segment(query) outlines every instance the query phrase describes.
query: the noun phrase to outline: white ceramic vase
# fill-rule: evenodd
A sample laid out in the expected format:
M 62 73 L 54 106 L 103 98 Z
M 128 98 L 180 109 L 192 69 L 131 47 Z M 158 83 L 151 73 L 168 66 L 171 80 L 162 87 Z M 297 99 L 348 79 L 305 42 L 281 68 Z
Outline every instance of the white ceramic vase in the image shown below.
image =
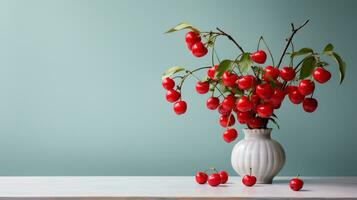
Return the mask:
M 271 133 L 272 129 L 270 128 L 268 129 L 243 129 L 244 135 L 245 133 L 244 139 L 237 143 L 232 150 L 231 161 L 233 168 L 240 176 L 244 176 L 250 173 L 250 167 L 252 171 L 252 175 L 256 176 L 257 179 L 257 183 L 264 183 L 262 184 L 272 183 L 273 178 L 275 177 L 282 168 L 285 162 L 285 153 L 283 147 L 276 141 L 271 138 Z

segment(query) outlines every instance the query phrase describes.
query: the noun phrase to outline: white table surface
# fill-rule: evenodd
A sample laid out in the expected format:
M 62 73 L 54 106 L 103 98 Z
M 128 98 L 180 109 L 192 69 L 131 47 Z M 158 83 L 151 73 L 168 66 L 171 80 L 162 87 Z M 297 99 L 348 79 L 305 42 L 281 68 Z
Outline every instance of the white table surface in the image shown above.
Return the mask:
M 112 200 L 117 199 L 140 199 L 144 197 L 148 199 L 164 199 L 173 198 L 182 199 L 207 198 L 214 199 L 223 198 L 227 199 L 250 198 L 341 198 L 357 198 L 357 177 L 301 177 L 305 183 L 303 190 L 298 192 L 291 191 L 288 184 L 289 177 L 279 177 L 275 179 L 273 184 L 258 184 L 252 187 L 246 187 L 242 185 L 240 177 L 230 177 L 228 183 L 217 187 L 211 187 L 207 184 L 203 185 L 199 185 L 194 181 L 194 177 L 160 176 L 131 177 L 127 176 L 107 176 L 75 177 L 71 176 L 65 177 L 44 177 L 0 177 L 0 199 L 42 199 L 66 199 L 97 200 L 108 199 Z

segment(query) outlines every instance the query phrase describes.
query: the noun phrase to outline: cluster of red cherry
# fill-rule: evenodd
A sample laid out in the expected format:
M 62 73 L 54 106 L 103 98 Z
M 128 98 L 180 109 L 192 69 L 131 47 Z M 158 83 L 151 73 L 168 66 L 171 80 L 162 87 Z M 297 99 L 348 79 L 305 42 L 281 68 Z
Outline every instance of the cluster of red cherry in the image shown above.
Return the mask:
M 204 172 L 201 171 L 196 173 L 195 178 L 196 182 L 199 184 L 205 184 L 207 181 L 210 186 L 215 187 L 221 184 L 225 184 L 228 180 L 229 175 L 226 171 L 222 171 L 218 172 L 215 168 L 209 168 L 215 173 L 213 173 L 208 176 L 205 172 L 209 170 L 207 170 Z M 251 169 L 249 175 L 245 175 L 242 179 L 242 183 L 246 186 L 251 187 L 255 185 L 257 180 L 255 176 L 251 174 Z M 290 180 L 289 185 L 292 190 L 297 191 L 301 190 L 303 186 L 303 181 L 297 177 L 294 178 Z
M 222 171 L 218 172 L 215 168 L 210 168 L 210 169 L 203 172 L 201 171 L 196 173 L 195 179 L 197 183 L 201 184 L 205 184 L 207 181 L 209 185 L 214 187 L 219 185 L 221 184 L 225 184 L 228 180 L 228 174 L 226 171 Z M 208 176 L 206 172 L 207 171 L 209 171 L 210 170 L 214 172 Z
M 224 71 L 221 77 L 217 77 L 217 71 L 218 65 L 214 65 L 207 70 L 207 80 L 196 82 L 196 91 L 200 94 L 205 94 L 209 92 L 210 86 L 214 88 L 220 83 L 232 92 L 227 95 L 219 95 L 224 97 L 221 103 L 219 97 L 212 96 L 207 99 L 206 104 L 207 108 L 211 110 L 218 109 L 220 116 L 219 123 L 222 127 L 227 128 L 223 135 L 223 139 L 228 143 L 234 141 L 238 135 L 237 130 L 233 128 L 228 128 L 235 124 L 235 118 L 231 111 L 236 112 L 237 121 L 241 124 L 247 124 L 249 128 L 255 129 L 265 127 L 269 118 L 271 120 L 275 109 L 279 109 L 286 95 L 287 95 L 293 104 L 302 104 L 303 109 L 307 112 L 314 112 L 318 105 L 317 100 L 312 97 L 315 87 L 314 81 L 309 79 L 303 79 L 296 85 L 292 85 L 296 78 L 296 69 L 287 66 L 280 69 L 273 66 L 266 66 L 260 75 L 243 75 L 237 74 L 232 70 Z M 181 99 L 180 86 L 177 91 L 174 89 L 175 83 L 173 79 L 169 77 L 162 78 L 162 86 L 167 90 L 166 95 L 166 100 L 174 104 L 173 108 L 175 113 L 179 115 L 184 114 L 187 109 L 187 103 Z M 186 34 L 186 43 L 189 49 L 192 50 L 193 54 L 198 57 L 204 56 L 207 52 L 207 48 L 202 45 L 201 38 L 197 33 L 191 31 Z M 322 67 L 316 67 L 313 72 L 313 79 L 320 84 L 326 83 L 331 77 L 331 73 Z M 264 64 L 267 58 L 266 54 L 262 49 L 250 54 L 250 59 L 257 64 Z M 238 99 L 233 91 L 239 91 L 241 94 Z

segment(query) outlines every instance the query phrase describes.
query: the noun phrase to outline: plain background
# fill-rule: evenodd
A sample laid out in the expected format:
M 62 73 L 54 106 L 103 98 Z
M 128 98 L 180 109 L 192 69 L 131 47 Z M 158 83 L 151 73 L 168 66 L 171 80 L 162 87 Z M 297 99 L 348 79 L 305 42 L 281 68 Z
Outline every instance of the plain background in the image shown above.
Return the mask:
M 344 83 L 339 86 L 337 66 L 330 59 L 333 78 L 325 85 L 317 85 L 315 97 L 319 99 L 319 109 L 313 114 L 306 114 L 300 106 L 294 106 L 287 100 L 277 113 L 281 129 L 274 129 L 273 137 L 283 145 L 287 154 L 287 161 L 280 175 L 294 176 L 298 173 L 312 176 L 357 175 L 356 88 L 355 78 L 357 71 L 356 39 L 357 1 L 349 0 L 339 1 L 307 0 L 293 1 L 277 0 L 223 1 L 160 0 L 150 1 L 118 0 L 114 1 L 86 0 L 0 0 L 0 175 L 189 175 L 212 166 L 233 172 L 230 163 L 230 154 L 234 143 L 226 145 L 221 136 L 224 130 L 219 126 L 217 113 L 204 108 L 207 97 L 194 93 L 194 80 L 187 81 L 182 96 L 188 103 L 188 112 L 182 116 L 176 116 L 172 110 L 172 105 L 166 102 L 160 76 L 169 67 L 179 65 L 191 68 L 210 65 L 210 56 L 199 59 L 192 56 L 183 43 L 185 31 L 166 35 L 164 31 L 182 21 L 191 23 L 203 30 L 211 30 L 218 26 L 232 34 L 247 51 L 253 51 L 260 36 L 264 36 L 277 59 L 284 45 L 284 39 L 290 32 L 290 22 L 300 23 L 309 18 L 311 22 L 296 35 L 295 44 L 296 48 L 309 46 L 319 51 L 330 41 L 347 63 L 347 75 Z M 233 58 L 238 51 L 230 42 L 223 38 L 216 43 L 220 57 Z M 242 126 L 238 126 L 240 140 L 243 136 Z

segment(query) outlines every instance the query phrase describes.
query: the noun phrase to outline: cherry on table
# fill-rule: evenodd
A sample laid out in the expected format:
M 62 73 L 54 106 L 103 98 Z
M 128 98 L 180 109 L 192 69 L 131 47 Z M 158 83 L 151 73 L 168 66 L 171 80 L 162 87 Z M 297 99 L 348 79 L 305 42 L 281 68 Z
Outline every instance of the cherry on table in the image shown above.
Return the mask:
M 228 180 L 229 175 L 228 174 L 226 171 L 221 171 L 219 172 L 221 179 L 221 184 L 225 184 Z
M 242 179 L 242 183 L 247 186 L 250 187 L 254 185 L 255 185 L 256 181 L 256 177 L 252 175 L 251 171 L 252 171 L 250 167 L 250 171 L 249 175 L 245 175 Z
M 197 183 L 201 184 L 205 184 L 207 182 L 208 176 L 206 173 L 202 172 L 197 172 L 195 176 L 195 179 Z
M 210 175 L 209 175 L 208 179 L 208 183 L 209 185 L 214 187 L 219 185 L 221 182 L 221 178 L 219 173 L 214 173 Z
M 301 190 L 303 186 L 304 183 L 303 182 L 299 177 L 298 179 L 299 174 L 298 176 L 290 180 L 289 185 L 292 190 L 297 191 Z

